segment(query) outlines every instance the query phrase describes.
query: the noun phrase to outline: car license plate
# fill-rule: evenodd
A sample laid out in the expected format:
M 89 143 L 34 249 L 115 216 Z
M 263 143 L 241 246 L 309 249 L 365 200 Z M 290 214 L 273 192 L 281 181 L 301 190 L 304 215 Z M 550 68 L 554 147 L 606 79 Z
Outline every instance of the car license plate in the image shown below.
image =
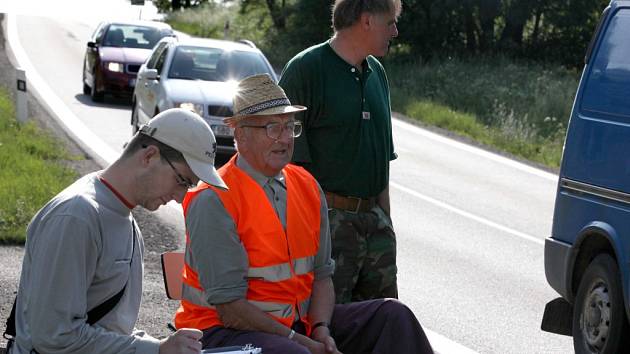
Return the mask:
M 212 125 L 211 127 L 214 134 L 218 136 L 233 136 L 233 129 L 227 126 L 223 125 Z
M 135 87 L 136 81 L 136 79 L 130 79 L 129 82 L 129 86 L 131 87 Z

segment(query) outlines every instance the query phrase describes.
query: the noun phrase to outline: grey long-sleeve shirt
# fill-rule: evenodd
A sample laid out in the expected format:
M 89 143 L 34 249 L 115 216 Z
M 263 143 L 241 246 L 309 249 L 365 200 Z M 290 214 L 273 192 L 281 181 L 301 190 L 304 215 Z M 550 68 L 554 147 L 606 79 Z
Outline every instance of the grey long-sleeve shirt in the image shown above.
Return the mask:
M 141 332 L 133 332 L 141 303 L 144 247 L 142 236 L 136 226 L 135 242 L 132 230 L 133 225 L 130 210 L 98 178 L 97 172 L 78 180 L 50 201 L 35 216 L 27 229 L 27 240 L 18 293 L 16 312 L 16 342 L 10 354 L 27 354 L 34 348 L 41 353 L 158 353 L 159 341 Z M 126 285 L 125 292 L 116 307 L 95 324 L 91 326 L 87 324 L 87 312 L 118 293 Z
M 196 264 L 200 283 L 205 290 L 204 295 L 209 304 L 222 304 L 246 297 L 247 287 L 248 256 L 236 231 L 236 226 L 216 193 L 210 188 L 198 194 L 188 207 L 186 225 L 191 244 L 189 246 Z M 240 154 L 237 159 L 237 166 L 255 180 L 263 189 L 285 229 L 286 229 L 286 209 L 287 193 L 284 175 L 281 173 L 274 177 L 267 177 L 253 169 Z M 321 208 L 320 213 L 320 247 L 314 261 L 314 271 L 315 279 L 320 279 L 331 276 L 334 270 L 334 262 L 331 257 L 331 243 L 326 199 L 320 187 Z

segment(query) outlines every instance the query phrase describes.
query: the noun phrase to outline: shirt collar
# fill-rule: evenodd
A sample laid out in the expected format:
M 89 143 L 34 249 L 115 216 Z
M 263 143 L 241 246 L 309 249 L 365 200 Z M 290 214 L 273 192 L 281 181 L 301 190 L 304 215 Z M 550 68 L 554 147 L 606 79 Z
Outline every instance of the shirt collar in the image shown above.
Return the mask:
M 354 67 L 354 66 L 345 61 L 343 58 L 338 55 L 332 47 L 331 44 L 332 38 L 331 38 L 326 41 L 326 42 L 325 46 L 328 50 L 330 54 L 336 58 L 337 58 L 339 64 L 342 64 L 345 68 L 349 70 Z M 361 68 L 364 73 L 368 74 L 372 72 L 373 70 L 369 60 L 368 59 L 369 56 L 363 60 L 361 64 L 362 68 Z
M 129 216 L 132 210 L 119 198 L 115 195 L 113 191 L 102 182 L 99 178 L 100 174 L 104 171 L 97 171 L 85 176 L 86 181 L 92 186 L 95 200 L 100 204 L 109 209 L 123 216 Z
M 254 180 L 258 184 L 262 187 L 274 180 L 286 187 L 285 183 L 285 179 L 283 173 L 281 172 L 275 176 L 271 177 L 268 177 L 253 168 L 246 160 L 243 156 L 239 154 L 236 160 L 236 165 Z
M 116 189 L 106 180 L 101 176 L 99 175 L 98 177 L 99 181 L 105 185 L 117 198 L 119 200 L 130 210 L 134 208 L 135 206 L 130 202 Z

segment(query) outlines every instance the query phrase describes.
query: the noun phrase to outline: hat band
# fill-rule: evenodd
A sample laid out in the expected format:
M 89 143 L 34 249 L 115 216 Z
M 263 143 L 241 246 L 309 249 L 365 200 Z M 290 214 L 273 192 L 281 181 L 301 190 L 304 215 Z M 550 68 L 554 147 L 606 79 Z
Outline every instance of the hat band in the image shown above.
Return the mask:
M 243 109 L 238 112 L 238 115 L 245 115 L 252 114 L 271 108 L 279 106 L 290 106 L 291 104 L 288 98 L 280 98 L 266 101 L 265 101 Z

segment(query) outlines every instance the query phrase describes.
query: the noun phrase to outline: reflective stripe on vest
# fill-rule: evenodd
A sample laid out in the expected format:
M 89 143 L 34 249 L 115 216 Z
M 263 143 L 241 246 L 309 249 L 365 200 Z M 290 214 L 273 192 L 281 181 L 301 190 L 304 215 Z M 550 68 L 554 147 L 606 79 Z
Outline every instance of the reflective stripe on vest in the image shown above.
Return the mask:
M 315 258 L 314 256 L 311 256 L 302 258 L 293 261 L 293 266 L 295 274 L 298 275 L 306 274 L 313 271 L 314 269 L 314 262 Z
M 249 302 L 257 307 L 264 312 L 275 317 L 282 318 L 289 318 L 294 316 L 293 306 L 290 304 L 286 304 L 270 302 L 264 302 L 260 301 L 248 300 Z
M 250 267 L 247 274 L 248 278 L 254 278 L 263 279 L 267 281 L 276 282 L 282 281 L 291 278 L 291 266 L 287 263 L 264 267 Z M 313 271 L 314 267 L 314 256 L 308 256 L 293 261 L 293 268 L 296 275 L 302 275 Z
M 184 283 L 182 287 L 182 297 L 188 301 L 198 306 L 202 306 L 210 308 L 215 308 L 211 305 L 205 300 L 203 291 L 193 287 L 185 283 Z
M 202 191 L 209 188 L 213 189 L 234 221 L 237 233 L 243 246 L 247 252 L 249 267 L 246 275 L 248 283 L 246 299 L 251 303 L 284 325 L 291 326 L 298 318 L 306 324 L 308 334 L 310 330 L 310 323 L 307 316 L 314 277 L 315 256 L 319 248 L 319 233 L 321 204 L 319 187 L 313 177 L 300 167 L 287 165 L 283 171 L 287 189 L 286 229 L 282 224 L 264 191 L 250 176 L 236 166 L 235 157 L 218 171 L 220 175 L 229 187 L 228 191 L 218 190 L 204 183 L 187 193 L 183 203 L 185 216 L 190 202 Z M 190 238 L 186 235 L 187 248 L 183 281 L 185 285 L 182 303 L 175 316 L 175 322 L 178 327 L 205 329 L 222 324 L 216 309 L 207 303 L 196 273 L 197 267 L 189 256 Z
M 290 304 L 267 302 L 248 300 L 248 302 L 257 307 L 262 311 L 267 313 L 276 317 L 285 318 L 293 316 L 293 306 Z M 200 290 L 184 284 L 182 293 L 184 298 L 191 303 L 198 306 L 202 306 L 214 309 L 216 307 L 207 303 L 203 296 L 203 292 Z M 302 312 L 307 313 L 310 302 L 310 299 L 309 299 L 299 304 L 299 311 Z
M 276 282 L 286 280 L 292 277 L 290 267 L 288 263 L 284 263 L 276 265 L 264 267 L 250 267 L 247 274 L 247 278 L 254 278 L 263 279 L 267 281 L 271 281 Z

